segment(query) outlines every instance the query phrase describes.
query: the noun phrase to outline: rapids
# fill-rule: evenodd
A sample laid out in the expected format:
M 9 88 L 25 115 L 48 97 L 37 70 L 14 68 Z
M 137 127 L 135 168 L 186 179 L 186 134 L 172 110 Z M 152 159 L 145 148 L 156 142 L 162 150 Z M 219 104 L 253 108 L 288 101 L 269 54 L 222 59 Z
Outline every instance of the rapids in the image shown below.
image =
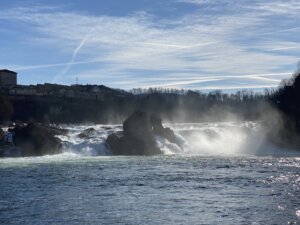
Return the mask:
M 162 138 L 157 137 L 157 145 L 163 150 L 164 154 L 178 154 L 197 155 L 201 154 L 216 155 L 241 154 L 260 155 L 292 155 L 296 154 L 295 151 L 280 148 L 273 145 L 266 140 L 264 132 L 260 122 L 246 121 L 244 122 L 203 123 L 192 123 L 170 124 L 165 124 L 165 126 L 172 128 L 181 141 L 180 145 L 173 144 Z M 109 149 L 104 142 L 109 134 L 122 130 L 122 125 L 63 125 L 62 127 L 69 130 L 68 136 L 57 136 L 63 141 L 64 149 L 64 153 L 72 153 L 81 156 L 99 156 L 112 155 Z M 87 138 L 80 138 L 79 134 L 88 128 L 94 128 L 94 131 L 89 134 Z

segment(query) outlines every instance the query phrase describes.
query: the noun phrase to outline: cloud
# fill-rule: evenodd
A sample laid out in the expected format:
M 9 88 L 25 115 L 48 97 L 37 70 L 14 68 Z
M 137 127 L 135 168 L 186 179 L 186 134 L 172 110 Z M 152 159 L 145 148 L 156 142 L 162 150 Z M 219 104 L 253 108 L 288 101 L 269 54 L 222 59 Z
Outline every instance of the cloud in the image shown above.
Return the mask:
M 191 89 L 200 89 L 211 90 L 218 86 L 217 90 L 222 88 L 221 87 L 229 86 L 228 90 L 229 89 L 242 88 L 251 88 L 276 87 L 281 79 L 290 77 L 292 73 L 286 72 L 288 73 L 260 74 L 246 74 L 238 76 L 225 75 L 219 76 L 204 76 L 202 77 L 197 74 L 183 73 L 175 74 L 177 73 L 169 73 L 165 75 L 158 77 L 150 77 L 146 80 L 142 77 L 134 77 L 131 75 L 123 74 L 116 70 L 110 69 L 103 70 L 103 74 L 107 74 L 100 77 L 98 71 L 88 71 L 83 74 L 75 74 L 70 78 L 73 82 L 75 77 L 79 77 L 80 81 L 88 81 L 85 83 L 92 83 L 89 81 L 96 81 L 101 80 L 102 83 L 107 84 L 106 82 L 108 81 L 112 83 L 114 87 L 120 87 L 122 84 L 122 88 L 129 89 L 133 87 L 149 88 L 150 87 L 169 87 L 181 89 L 183 87 Z
M 244 85 L 223 85 L 207 86 L 201 87 L 198 89 L 203 90 L 231 90 L 248 89 L 261 89 L 274 88 L 278 86 L 273 84 L 265 85 L 250 85 L 246 84 Z
M 25 65 L 15 69 L 20 71 L 53 68 L 57 68 L 57 76 L 53 76 L 53 81 L 58 82 L 77 76 L 85 78 L 90 82 L 101 82 L 104 78 L 110 86 L 122 85 L 127 88 L 141 85 L 146 86 L 156 85 L 175 86 L 179 88 L 194 84 L 204 83 L 209 81 L 215 83 L 215 87 L 223 87 L 222 83 L 239 79 L 257 81 L 257 86 L 249 82 L 249 87 L 273 86 L 280 81 L 272 77 L 258 75 L 263 74 L 285 73 L 292 70 L 299 57 L 296 51 L 299 47 L 299 42 L 287 34 L 300 35 L 296 20 L 282 12 L 299 5 L 294 1 L 275 1 L 275 10 L 270 10 L 270 5 L 268 1 L 254 1 L 252 5 L 247 1 L 237 4 L 226 1 L 228 11 L 224 13 L 216 12 L 187 14 L 174 20 L 160 19 L 146 13 L 138 13 L 120 17 L 101 15 L 90 15 L 79 12 L 68 12 L 55 8 L 15 8 L 1 12 L 0 20 L 6 20 L 24 24 L 34 31 L 27 41 L 33 43 L 33 38 L 40 37 L 56 40 L 57 45 L 50 46 L 57 49 L 57 54 L 64 55 L 64 60 L 60 63 L 42 63 L 38 65 Z M 203 4 L 215 4 L 215 7 L 220 7 L 226 3 L 216 0 L 182 0 L 176 2 L 198 4 L 200 11 Z M 278 14 L 282 14 L 281 22 L 275 23 L 271 17 Z M 168 83 L 168 79 L 174 78 L 180 74 L 181 78 Z M 166 81 L 161 80 L 162 75 L 166 77 Z M 247 76 L 247 74 L 259 74 L 254 76 Z M 122 76 L 127 82 L 121 82 Z M 118 80 L 113 78 L 119 76 Z
M 88 40 L 94 31 L 94 28 L 92 28 L 83 38 L 80 42 L 78 46 L 76 47 L 68 64 L 66 64 L 65 68 L 61 71 L 54 77 L 53 82 L 56 82 L 58 77 L 60 77 L 64 75 L 68 72 L 72 65 L 74 65 L 74 61 L 80 50 L 85 44 Z M 78 66 L 78 63 L 77 64 Z
M 90 61 L 80 61 L 74 62 L 58 63 L 48 64 L 36 65 L 18 66 L 12 66 L 13 70 L 19 71 L 32 70 L 48 68 L 59 67 L 64 67 L 70 65 L 90 64 L 96 63 L 101 61 L 97 60 L 92 60 Z
M 197 4 L 201 5 L 206 4 L 214 4 L 218 1 L 216 0 L 177 0 L 177 2 L 182 3 Z
M 274 14 L 282 14 L 290 16 L 294 16 L 294 14 L 299 14 L 300 7 L 300 3 L 299 1 L 291 0 L 287 0 L 283 1 L 277 1 L 267 2 L 269 1 L 258 2 L 255 6 L 255 8 L 267 12 Z

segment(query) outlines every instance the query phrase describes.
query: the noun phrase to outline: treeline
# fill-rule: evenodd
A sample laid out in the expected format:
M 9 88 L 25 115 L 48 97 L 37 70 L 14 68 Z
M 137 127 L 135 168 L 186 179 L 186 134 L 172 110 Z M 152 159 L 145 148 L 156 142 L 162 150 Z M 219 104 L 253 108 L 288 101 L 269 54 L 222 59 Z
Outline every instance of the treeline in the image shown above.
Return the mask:
M 192 90 L 161 88 L 150 88 L 146 89 L 134 89 L 130 92 L 135 95 L 136 101 L 136 108 L 152 112 L 158 113 L 166 120 L 178 122 L 195 122 L 218 121 L 233 119 L 233 116 L 238 119 L 253 120 L 259 119 L 261 112 L 267 107 L 268 101 L 267 95 L 264 93 L 260 93 L 249 90 L 238 91 L 235 93 L 227 93 L 220 90 L 212 91 L 208 93 Z
M 300 134 L 300 70 L 298 70 L 290 79 L 284 80 L 280 83 L 279 88 L 273 91 L 274 92 L 269 95 L 269 98 L 273 105 L 283 113 L 285 122 L 284 120 L 285 125 L 288 129 L 294 133 Z
M 244 90 L 238 91 L 235 93 L 225 93 L 221 90 L 215 90 L 207 93 L 197 90 L 169 88 L 159 87 L 150 87 L 148 88 L 134 88 L 128 91 L 130 93 L 137 96 L 140 96 L 152 94 L 175 94 L 182 95 L 190 93 L 196 93 L 204 97 L 205 98 L 217 97 L 217 99 L 225 100 L 230 99 L 250 99 L 265 98 L 263 97 L 270 92 L 267 88 L 264 93 L 259 92 L 255 92 L 252 90 Z
M 0 122 L 9 121 L 15 121 L 19 120 L 24 122 L 33 121 L 52 123 L 80 123 L 85 122 L 108 123 L 120 123 L 135 110 L 142 110 L 147 112 L 160 114 L 164 120 L 176 122 L 197 122 L 226 120 L 233 115 L 240 119 L 257 119 L 260 115 L 267 102 L 266 95 L 262 93 L 255 93 L 252 91 L 239 91 L 233 94 L 225 93 L 221 91 L 214 91 L 209 93 L 187 90 L 188 91 L 150 88 L 142 91 L 135 91 L 136 94 L 120 95 L 119 90 L 103 99 L 84 99 L 38 96 L 0 96 Z
M 258 120 L 265 118 L 270 104 L 282 111 L 290 123 L 291 130 L 300 130 L 300 77 L 298 72 L 289 80 L 283 81 L 278 89 L 266 90 L 262 93 L 255 92 L 250 90 L 245 90 L 234 93 L 228 93 L 218 90 L 207 93 L 198 91 L 167 88 L 153 88 L 143 89 L 139 88 L 133 89 L 126 95 L 124 90 L 116 90 L 111 92 L 105 98 L 97 99 L 81 99 L 62 97 L 30 96 L 16 96 L 0 95 L 0 123 L 7 121 L 23 121 L 21 122 L 35 121 L 51 123 L 81 123 L 85 122 L 106 123 L 120 123 L 134 111 L 139 110 L 160 114 L 165 121 L 178 122 L 196 122 L 219 121 L 237 118 L 243 120 Z
M 137 105 L 142 109 L 146 109 L 147 111 L 159 113 L 164 119 L 177 122 L 195 122 L 218 121 L 229 119 L 228 117 L 233 117 L 233 114 L 236 118 L 243 119 L 254 119 L 258 117 L 262 109 L 266 104 L 266 99 L 264 94 L 256 94 L 250 91 L 240 91 L 234 94 L 223 93 L 220 91 L 216 91 L 208 93 L 203 93 L 196 91 L 190 91 L 185 92 L 184 94 L 155 92 L 147 94 L 139 95 L 137 96 L 138 100 Z
M 0 96 L 0 124 L 10 121 L 32 122 L 53 123 L 90 123 L 88 122 L 103 123 L 119 122 L 123 119 L 118 117 L 120 114 L 119 112 L 123 106 L 123 99 L 117 96 L 109 98 L 103 101 L 94 99 L 84 99 L 38 96 Z

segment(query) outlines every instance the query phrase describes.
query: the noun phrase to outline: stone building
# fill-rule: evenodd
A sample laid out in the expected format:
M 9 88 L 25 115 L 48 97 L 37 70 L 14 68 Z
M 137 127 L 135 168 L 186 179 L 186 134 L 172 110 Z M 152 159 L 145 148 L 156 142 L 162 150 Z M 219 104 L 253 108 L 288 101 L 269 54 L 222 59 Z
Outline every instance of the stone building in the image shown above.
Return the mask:
M 0 70 L 0 88 L 11 88 L 16 86 L 17 84 L 17 74 L 16 72 L 5 69 L 1 69 L 3 70 Z

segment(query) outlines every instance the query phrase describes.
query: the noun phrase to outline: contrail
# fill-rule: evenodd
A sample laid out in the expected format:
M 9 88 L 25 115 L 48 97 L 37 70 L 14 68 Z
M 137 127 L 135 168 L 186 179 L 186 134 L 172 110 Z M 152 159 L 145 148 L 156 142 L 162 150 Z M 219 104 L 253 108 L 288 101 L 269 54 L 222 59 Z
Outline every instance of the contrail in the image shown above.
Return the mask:
M 265 77 L 255 76 L 251 76 L 253 77 L 246 77 L 246 78 L 258 80 L 269 81 L 276 82 L 278 83 L 282 80 L 277 79 L 273 79 Z
M 78 46 L 74 51 L 71 59 L 71 62 L 73 62 L 80 50 L 84 45 L 89 38 L 92 33 L 94 32 L 95 28 L 92 28 L 88 33 L 82 40 Z
M 284 50 L 295 49 L 299 49 L 300 47 L 300 46 L 292 46 L 288 47 L 282 47 L 266 50 L 269 51 L 279 51 Z
M 275 84 L 271 84 L 269 85 L 245 85 L 229 86 L 221 86 L 223 85 L 218 86 L 214 86 L 200 87 L 197 89 L 202 90 L 226 90 L 243 89 L 254 89 L 271 88 L 275 88 L 279 85 Z
M 70 65 L 87 64 L 99 62 L 103 61 L 101 60 L 91 60 L 89 61 L 82 61 L 70 62 L 62 63 L 46 64 L 39 65 L 23 66 L 14 68 L 14 70 L 19 71 L 29 70 L 40 69 L 46 68 L 59 67 L 66 66 L 70 64 Z
M 229 86 L 229 88 L 225 88 L 228 86 L 212 86 L 208 85 L 208 88 L 204 87 L 199 88 L 202 89 L 224 89 L 245 88 L 251 88 L 249 89 L 258 88 L 264 88 L 262 87 L 269 88 L 276 87 L 281 80 L 277 79 L 268 78 L 268 76 L 280 76 L 289 75 L 292 73 L 272 73 L 268 74 L 261 74 L 239 75 L 235 75 L 213 76 L 207 76 L 199 78 L 190 78 L 186 79 L 180 78 L 167 79 L 169 78 L 164 79 L 160 79 L 161 83 L 154 86 L 163 87 L 175 87 L 179 85 L 195 84 L 200 83 L 215 81 L 218 81 L 232 79 L 232 80 L 237 79 L 252 79 L 265 81 L 274 82 L 272 83 L 267 84 L 255 85 L 248 84 L 241 86 Z M 149 87 L 149 85 L 146 85 L 141 88 L 145 88 Z
M 57 79 L 58 77 L 62 76 L 68 72 L 71 67 L 74 63 L 74 61 L 80 50 L 85 44 L 86 42 L 90 37 L 93 32 L 94 32 L 95 28 L 92 28 L 85 36 L 81 41 L 74 51 L 70 60 L 67 64 L 64 69 L 55 76 L 52 81 L 54 83 Z
M 169 83 L 162 85 L 167 87 L 171 86 L 184 85 L 188 84 L 201 83 L 203 83 L 213 81 L 219 81 L 224 79 L 200 79 L 198 80 L 194 80 L 182 81 L 170 83 Z
M 152 45 L 157 46 L 168 47 L 172 47 L 182 49 L 192 48 L 205 46 L 219 43 L 222 41 L 215 41 L 213 42 L 202 43 L 191 45 L 186 45 L 172 44 L 156 42 L 143 42 L 145 43 L 141 42 L 140 44 Z

